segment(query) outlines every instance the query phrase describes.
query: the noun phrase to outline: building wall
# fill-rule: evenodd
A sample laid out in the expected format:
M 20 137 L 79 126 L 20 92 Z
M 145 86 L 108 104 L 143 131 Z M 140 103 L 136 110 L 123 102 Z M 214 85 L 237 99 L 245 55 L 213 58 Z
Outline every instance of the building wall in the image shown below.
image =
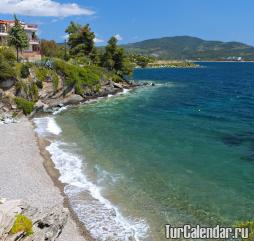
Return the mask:
M 36 25 L 21 23 L 28 37 L 29 41 L 29 46 L 27 49 L 23 50 L 22 56 L 30 61 L 33 61 L 41 59 L 40 50 L 40 43 L 38 38 L 36 37 L 37 27 Z M 14 25 L 14 21 L 10 21 L 0 20 L 0 46 L 7 45 L 8 34 L 8 30 Z

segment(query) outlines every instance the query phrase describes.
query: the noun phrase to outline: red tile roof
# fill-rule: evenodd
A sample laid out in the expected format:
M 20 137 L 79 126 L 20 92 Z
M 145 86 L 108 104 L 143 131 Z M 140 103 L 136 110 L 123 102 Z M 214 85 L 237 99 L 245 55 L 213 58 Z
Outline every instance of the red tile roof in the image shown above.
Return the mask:
M 14 23 L 14 21 L 12 20 L 0 20 L 0 23 L 3 24 Z

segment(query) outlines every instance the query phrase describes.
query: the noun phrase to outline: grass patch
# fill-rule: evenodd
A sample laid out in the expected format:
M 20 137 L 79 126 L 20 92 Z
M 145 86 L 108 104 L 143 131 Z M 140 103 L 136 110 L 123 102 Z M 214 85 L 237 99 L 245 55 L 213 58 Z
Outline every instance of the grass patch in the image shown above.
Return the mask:
M 13 234 L 19 233 L 20 232 L 24 232 L 26 236 L 32 235 L 33 233 L 33 228 L 32 230 L 33 225 L 31 220 L 25 216 L 20 214 L 16 216 L 16 219 L 14 224 L 10 232 Z

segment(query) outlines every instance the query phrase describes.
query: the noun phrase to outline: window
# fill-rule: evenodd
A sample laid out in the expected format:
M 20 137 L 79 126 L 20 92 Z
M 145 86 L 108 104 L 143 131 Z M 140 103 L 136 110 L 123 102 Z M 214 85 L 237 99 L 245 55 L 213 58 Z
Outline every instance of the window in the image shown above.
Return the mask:
M 4 24 L 0 24 L 0 31 L 1 33 L 5 33 L 6 32 L 6 28 Z

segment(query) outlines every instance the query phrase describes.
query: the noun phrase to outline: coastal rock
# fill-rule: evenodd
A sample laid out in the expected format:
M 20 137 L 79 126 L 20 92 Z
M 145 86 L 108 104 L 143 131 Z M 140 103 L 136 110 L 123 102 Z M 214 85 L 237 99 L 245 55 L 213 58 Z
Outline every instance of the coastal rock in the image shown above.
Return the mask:
M 43 110 L 47 109 L 48 106 L 40 100 L 36 102 L 35 107 L 36 110 Z
M 117 88 L 123 89 L 123 86 L 119 83 L 113 83 L 113 86 Z
M 0 91 L 0 101 L 4 95 L 4 92 L 1 88 Z
M 57 206 L 44 210 L 40 211 L 36 208 L 27 205 L 20 200 L 13 200 L 11 201 L 4 201 L 0 202 L 0 240 L 7 241 L 54 241 L 61 233 L 68 219 L 68 210 Z M 24 231 L 21 231 L 15 234 L 11 234 L 10 232 L 16 219 L 16 214 L 20 214 L 25 216 L 31 220 L 33 224 L 33 234 L 29 236 L 25 235 Z
M 61 104 L 66 105 L 73 105 L 78 104 L 84 100 L 83 97 L 82 97 L 79 95 L 73 94 L 64 99 L 63 100 L 61 103 Z
M 15 84 L 17 80 L 13 78 L 12 79 L 8 79 L 3 81 L 1 81 L 0 86 L 1 88 L 6 90 L 11 88 Z

